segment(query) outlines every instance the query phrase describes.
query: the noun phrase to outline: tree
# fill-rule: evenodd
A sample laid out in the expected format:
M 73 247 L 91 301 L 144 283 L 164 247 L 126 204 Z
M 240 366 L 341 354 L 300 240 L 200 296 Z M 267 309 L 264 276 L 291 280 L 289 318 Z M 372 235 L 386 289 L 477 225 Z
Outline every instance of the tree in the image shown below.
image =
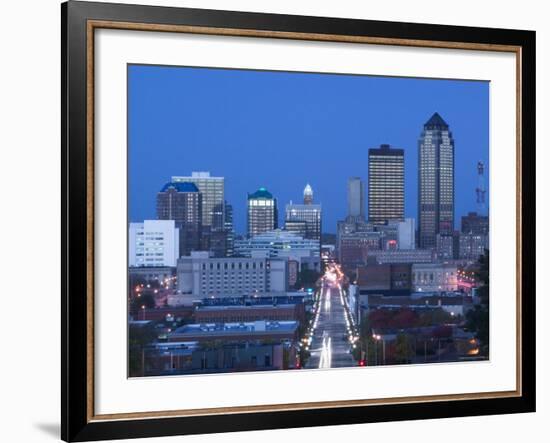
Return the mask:
M 299 356 L 300 366 L 303 368 L 306 364 L 311 355 L 311 353 L 303 347 L 301 347 L 299 351 Z
M 413 357 L 415 352 L 413 344 L 413 338 L 408 334 L 401 333 L 397 335 L 396 339 L 394 352 L 396 362 L 401 363 L 410 363 Z
M 484 255 L 479 258 L 479 268 L 476 274 L 478 281 L 482 283 L 478 288 L 478 295 L 480 299 L 480 303 L 467 313 L 466 318 L 466 327 L 475 333 L 480 342 L 480 355 L 488 356 L 489 350 L 489 252 L 487 249 Z
M 476 273 L 476 277 L 478 281 L 482 283 L 478 289 L 478 295 L 480 298 L 480 304 L 484 305 L 489 306 L 489 250 L 485 250 L 485 254 L 481 256 L 478 261 L 479 265 L 479 268 Z
M 145 305 L 145 309 L 153 309 L 155 306 L 155 300 L 152 294 L 148 293 L 144 293 L 139 296 L 132 299 L 131 303 L 130 310 L 136 317 L 139 317 L 139 313 Z M 140 318 L 135 318 L 138 320 Z
M 148 324 L 143 326 L 130 326 L 129 331 L 128 344 L 129 354 L 128 358 L 129 362 L 129 368 L 130 376 L 135 376 L 144 375 L 144 348 L 154 342 L 158 338 L 152 325 Z
M 373 328 L 386 328 L 388 327 L 391 315 L 390 311 L 385 309 L 379 309 L 375 310 L 371 310 L 367 317 L 369 325 Z
M 295 285 L 296 288 L 307 287 L 312 287 L 316 286 L 317 281 L 321 275 L 319 272 L 310 269 L 302 268 L 299 273 L 297 281 Z
M 359 345 L 354 351 L 354 359 L 359 360 L 364 359 L 368 366 L 376 364 L 376 356 L 375 347 L 377 343 L 372 336 L 372 330 L 370 318 L 370 314 L 367 314 L 362 317 L 359 331 L 360 337 Z M 372 312 L 378 312 L 377 310 Z
M 435 308 L 421 313 L 417 320 L 416 325 L 420 327 L 425 326 L 429 326 L 442 324 L 447 323 L 453 323 L 457 320 L 447 312 L 440 308 Z
M 389 326 L 393 328 L 401 329 L 413 327 L 417 323 L 418 319 L 418 315 L 412 310 L 408 308 L 402 308 L 393 314 L 390 319 Z

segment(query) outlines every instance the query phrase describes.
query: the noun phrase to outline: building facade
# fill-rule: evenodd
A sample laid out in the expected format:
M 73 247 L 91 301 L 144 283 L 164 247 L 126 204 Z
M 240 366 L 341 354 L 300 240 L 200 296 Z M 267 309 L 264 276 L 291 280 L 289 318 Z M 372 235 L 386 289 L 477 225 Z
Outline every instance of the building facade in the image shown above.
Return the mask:
M 412 218 L 407 218 L 403 221 L 397 223 L 398 239 L 398 248 L 404 250 L 408 250 L 415 249 L 416 245 L 415 238 L 415 220 Z
M 172 182 L 166 184 L 157 195 L 157 218 L 160 220 L 174 220 L 179 232 L 179 255 L 188 255 L 192 250 L 201 250 L 202 220 L 202 196 L 198 188 L 195 184 L 187 182 Z
M 465 234 L 484 235 L 489 235 L 489 216 L 480 215 L 476 212 L 469 212 L 468 215 L 461 217 L 461 233 Z
M 307 222 L 298 220 L 285 220 L 285 224 L 284 227 L 285 231 L 295 234 L 301 237 L 305 238 L 307 233 Z
M 177 228 L 174 220 L 146 220 L 141 223 L 130 223 L 129 230 L 129 254 L 128 258 L 130 267 L 175 267 L 179 256 L 179 229 Z
M 366 263 L 370 251 L 376 250 L 380 250 L 381 233 L 377 232 L 356 232 L 349 234 L 345 234 L 340 237 L 338 253 L 339 255 L 339 262 L 341 263 L 345 270 L 350 270 Z
M 368 176 L 368 220 L 372 223 L 382 223 L 392 220 L 404 220 L 404 149 L 391 148 L 386 143 L 377 148 L 369 148 Z
M 376 262 L 381 264 L 390 263 L 431 263 L 434 259 L 434 254 L 433 250 L 427 249 L 414 249 L 410 250 L 368 250 L 368 257 L 373 258 Z
M 235 323 L 226 323 L 218 324 L 214 323 L 200 324 L 190 324 L 179 327 L 173 332 L 169 334 L 167 338 L 169 342 L 185 342 L 196 341 L 200 343 L 209 342 L 216 340 L 227 342 L 235 342 L 242 341 L 247 342 L 267 340 L 286 341 L 294 341 L 297 337 L 299 323 L 296 321 L 253 321 L 255 322 Z
M 265 256 L 273 258 L 280 257 L 320 257 L 320 247 L 319 242 L 312 239 L 306 239 L 294 233 L 276 229 L 253 237 L 248 239 L 235 240 L 235 254 L 239 256 L 248 257 L 253 257 L 255 252 L 265 252 Z
M 202 196 L 201 219 L 202 226 L 208 227 L 213 231 L 223 230 L 224 226 L 224 177 L 212 177 L 209 172 L 192 172 L 191 176 L 176 176 L 172 177 L 172 182 L 177 183 L 193 183 L 198 189 Z
M 286 205 L 285 212 L 285 229 L 288 224 L 290 229 L 297 226 L 292 224 L 295 222 L 305 222 L 306 227 L 305 238 L 317 240 L 319 242 L 321 238 L 321 220 L 322 214 L 321 205 L 313 204 L 303 205 L 293 204 L 291 203 Z
M 414 292 L 448 292 L 457 291 L 458 287 L 458 283 L 457 266 L 450 264 L 412 264 L 412 283 Z
M 320 242 L 322 229 L 322 212 L 321 205 L 317 204 L 313 204 L 313 191 L 309 183 L 304 190 L 304 204 L 295 204 L 291 203 L 286 205 L 285 210 L 285 228 L 289 227 L 288 231 L 298 228 L 297 222 L 305 222 L 305 233 L 304 237 L 308 239 L 313 239 Z
M 364 267 L 358 268 L 357 277 L 357 284 L 361 294 L 375 292 L 380 292 L 385 294 L 389 294 L 393 293 L 402 295 L 404 294 L 409 295 L 411 288 L 411 264 L 375 264 L 369 263 Z
M 183 293 L 192 294 L 197 297 L 226 296 L 234 296 L 247 295 L 258 292 L 285 292 L 288 288 L 288 264 L 286 259 L 231 257 L 233 258 L 212 258 L 208 252 L 196 252 L 187 257 L 181 257 L 178 261 L 177 269 L 178 283 L 178 290 Z
M 458 258 L 459 250 L 459 238 L 460 234 L 457 232 L 450 234 L 436 234 L 436 247 L 435 251 L 438 259 L 441 260 L 453 260 Z
M 448 125 L 436 112 L 425 124 L 418 143 L 419 160 L 418 169 L 419 202 L 418 209 L 419 237 L 419 248 L 436 248 L 436 234 L 452 235 L 454 227 L 454 140 Z
M 365 219 L 364 194 L 364 185 L 362 180 L 358 177 L 352 177 L 348 179 L 347 188 L 348 217 L 350 218 L 363 220 Z
M 302 322 L 305 320 L 305 307 L 304 303 L 295 303 L 291 304 L 279 304 L 237 305 L 199 306 L 195 309 L 193 314 L 195 323 L 223 323 L 238 322 L 240 323 L 264 320 L 275 321 L 290 321 L 292 320 Z
M 247 229 L 248 237 L 252 237 L 259 234 L 276 229 L 278 226 L 278 220 L 277 201 L 269 191 L 265 188 L 262 187 L 252 194 L 248 194 L 247 209 Z
M 489 235 L 467 234 L 460 234 L 459 244 L 458 251 L 458 258 L 464 260 L 477 261 L 481 256 L 485 254 L 485 250 L 489 248 Z
M 224 229 L 226 234 L 225 238 L 226 242 L 226 256 L 231 257 L 234 253 L 234 247 L 235 235 L 233 213 L 233 206 L 226 202 L 225 203 L 225 211 L 224 218 L 225 220 L 224 225 Z

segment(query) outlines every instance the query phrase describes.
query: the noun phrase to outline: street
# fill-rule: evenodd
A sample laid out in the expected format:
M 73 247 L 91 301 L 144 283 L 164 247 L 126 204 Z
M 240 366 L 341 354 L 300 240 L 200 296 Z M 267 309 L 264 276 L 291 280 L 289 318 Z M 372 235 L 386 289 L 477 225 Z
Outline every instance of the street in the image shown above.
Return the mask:
M 309 369 L 318 368 L 325 368 L 346 367 L 355 366 L 356 364 L 350 351 L 351 347 L 348 337 L 348 327 L 346 319 L 346 310 L 339 283 L 329 282 L 325 282 L 320 291 L 320 298 L 317 310 L 314 316 L 314 324 L 310 349 L 311 355 L 305 367 Z

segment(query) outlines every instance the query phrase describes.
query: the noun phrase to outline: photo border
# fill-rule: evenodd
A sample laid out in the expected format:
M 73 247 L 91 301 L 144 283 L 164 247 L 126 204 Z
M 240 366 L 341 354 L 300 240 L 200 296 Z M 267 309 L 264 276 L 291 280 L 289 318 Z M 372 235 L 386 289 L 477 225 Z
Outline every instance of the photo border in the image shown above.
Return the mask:
M 535 172 L 535 32 L 313 17 L 81 2 L 71 2 L 62 4 L 62 342 L 62 439 L 72 441 L 220 432 L 473 415 L 535 411 Z M 500 392 L 287 404 L 98 415 L 94 415 L 94 250 L 94 138 L 94 31 L 101 28 L 288 39 L 472 50 L 512 52 L 516 54 L 516 99 L 517 255 L 516 260 L 517 282 L 517 371 L 516 390 Z

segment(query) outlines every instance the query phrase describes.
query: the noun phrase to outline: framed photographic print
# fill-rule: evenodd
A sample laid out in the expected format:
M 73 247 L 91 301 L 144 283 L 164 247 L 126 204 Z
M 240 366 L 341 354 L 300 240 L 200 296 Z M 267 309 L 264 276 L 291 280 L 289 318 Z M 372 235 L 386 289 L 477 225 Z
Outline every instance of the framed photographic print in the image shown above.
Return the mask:
M 535 32 L 525 31 L 68 1 L 62 5 L 62 265 L 62 439 L 78 441 L 327 425 L 535 411 Z

